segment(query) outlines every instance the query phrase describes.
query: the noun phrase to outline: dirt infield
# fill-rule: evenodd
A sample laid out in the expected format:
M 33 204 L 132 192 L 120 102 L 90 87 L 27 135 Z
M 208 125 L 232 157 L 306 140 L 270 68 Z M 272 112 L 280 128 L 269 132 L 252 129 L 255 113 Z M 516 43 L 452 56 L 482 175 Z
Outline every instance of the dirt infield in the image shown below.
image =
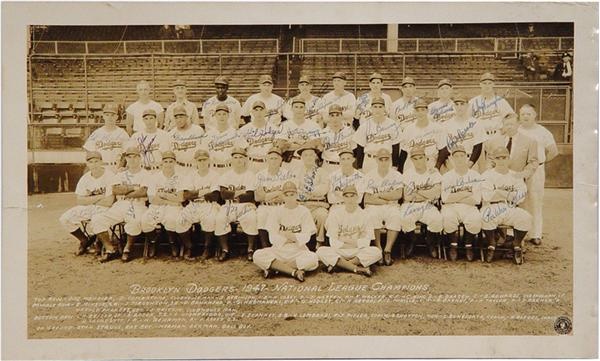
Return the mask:
M 544 244 L 538 247 L 528 245 L 524 264 L 520 267 L 503 258 L 490 264 L 478 262 L 432 260 L 421 256 L 386 267 L 378 267 L 372 279 L 345 273 L 328 274 L 320 270 L 309 274 L 304 284 L 282 276 L 264 280 L 258 268 L 240 257 L 220 264 L 215 260 L 192 263 L 176 262 L 164 257 L 144 263 L 139 257 L 127 264 L 116 261 L 100 265 L 91 254 L 75 258 L 76 240 L 61 228 L 57 218 L 76 201 L 73 194 L 30 195 L 28 216 L 31 226 L 28 231 L 28 333 L 30 338 L 97 337 L 259 336 L 274 335 L 555 335 L 554 322 L 560 316 L 572 317 L 572 189 L 547 189 L 546 195 Z

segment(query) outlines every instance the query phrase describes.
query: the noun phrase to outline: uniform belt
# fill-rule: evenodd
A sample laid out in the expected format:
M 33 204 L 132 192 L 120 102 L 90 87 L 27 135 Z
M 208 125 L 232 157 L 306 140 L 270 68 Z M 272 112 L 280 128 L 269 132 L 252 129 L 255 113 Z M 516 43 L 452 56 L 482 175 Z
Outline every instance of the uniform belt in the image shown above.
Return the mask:
M 301 157 L 294 154 L 292 157 L 292 159 L 301 160 Z
M 539 165 L 540 166 L 544 165 L 546 163 L 544 162 L 540 162 Z
M 284 203 L 264 202 L 262 203 L 261 204 L 261 205 L 268 206 L 278 206 L 283 204 Z
M 327 164 L 338 165 L 341 164 L 337 161 L 334 161 L 325 160 L 323 161 Z
M 191 201 L 194 203 L 208 203 L 208 201 L 206 199 L 202 198 L 197 198 Z
M 508 201 L 492 201 L 494 202 L 490 202 L 490 204 L 495 204 L 504 203 L 508 203 Z
M 256 162 L 263 163 L 267 161 L 265 159 L 255 158 L 249 157 L 249 160 Z
M 239 200 L 226 200 L 226 202 L 239 204 L 246 203 L 254 203 L 252 202 L 247 202 L 245 201 L 243 202 Z
M 160 168 L 159 166 L 145 166 L 144 169 L 149 170 L 156 170 Z
M 115 161 L 116 162 L 105 162 L 107 166 L 108 165 L 116 165 L 119 163 Z
M 230 163 L 220 164 L 213 163 L 213 167 L 219 168 L 223 168 L 230 167 L 231 165 Z
M 190 168 L 194 166 L 192 163 L 189 163 L 177 162 L 178 165 L 185 167 L 190 167 Z
M 370 158 L 374 158 L 377 156 L 375 155 L 371 155 L 373 154 L 366 153 L 365 155 Z

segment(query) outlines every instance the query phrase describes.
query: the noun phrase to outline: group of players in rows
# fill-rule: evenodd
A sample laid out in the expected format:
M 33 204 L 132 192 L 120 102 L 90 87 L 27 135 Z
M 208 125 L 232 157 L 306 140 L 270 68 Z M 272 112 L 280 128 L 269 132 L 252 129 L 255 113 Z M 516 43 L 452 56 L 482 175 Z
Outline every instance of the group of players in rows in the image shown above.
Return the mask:
M 237 221 L 248 238 L 248 258 L 266 272 L 279 271 L 302 280 L 305 272 L 317 268 L 319 259 L 325 264 L 370 276 L 373 263 L 392 264 L 391 250 L 401 231 L 407 233 L 406 255 L 411 253 L 417 221 L 427 225 L 426 241 L 434 257 L 443 231 L 448 237 L 451 260 L 457 259 L 458 226 L 464 224 L 466 257 L 473 260 L 473 239 L 483 228 L 488 244 L 487 261 L 493 260 L 496 243 L 496 228 L 501 224 L 514 227 L 514 262 L 522 263 L 522 242 L 528 234 L 534 244 L 541 244 L 541 203 L 543 195 L 544 163 L 557 155 L 556 146 L 550 132 L 535 122 L 536 112 L 532 105 L 524 105 L 516 115 L 504 98 L 495 95 L 493 74 L 483 74 L 480 83 L 482 94 L 468 101 L 463 95 L 452 95 L 452 83 L 445 78 L 438 85 L 439 100 L 430 104 L 414 96 L 415 81 L 405 77 L 401 88 L 403 96 L 393 103 L 381 90 L 382 78 L 377 72 L 370 76 L 371 91 L 358 98 L 344 89 L 345 73 L 333 74 L 334 90 L 320 99 L 310 95 L 310 77 L 300 77 L 299 95 L 270 109 L 272 82 L 270 76 L 260 76 L 260 93 L 250 96 L 242 108 L 250 110 L 249 122 L 241 127 L 245 114 L 230 102 L 227 79 L 215 79 L 217 96 L 203 104 L 204 129 L 194 122 L 194 107 L 186 106 L 184 82 L 175 85 L 176 102 L 163 115 L 144 96 L 145 81 L 138 85 L 139 100 L 127 109 L 127 116 L 136 131 L 131 137 L 116 125 L 117 107 L 108 103 L 104 110 L 105 125 L 93 133 L 84 146 L 89 170 L 77 184 L 78 205 L 61 216 L 62 223 L 81 243 L 77 254 L 82 254 L 96 237 L 107 250 L 100 261 L 110 260 L 118 254 L 107 233 L 112 226 L 124 222 L 127 241 L 120 258 L 128 262 L 135 239 L 143 233 L 150 243 L 150 257 L 155 254 L 157 224 L 165 226 L 175 257 L 178 243 L 184 248 L 184 259 L 192 260 L 191 225 L 199 223 L 204 236 L 205 259 L 215 236 L 220 247 L 219 261 L 228 259 L 230 224 Z M 317 242 L 317 253 L 309 251 L 306 244 L 314 234 Z M 382 248 L 381 232 L 388 232 Z M 88 222 L 84 233 L 80 222 Z M 146 108 L 138 112 L 145 99 Z

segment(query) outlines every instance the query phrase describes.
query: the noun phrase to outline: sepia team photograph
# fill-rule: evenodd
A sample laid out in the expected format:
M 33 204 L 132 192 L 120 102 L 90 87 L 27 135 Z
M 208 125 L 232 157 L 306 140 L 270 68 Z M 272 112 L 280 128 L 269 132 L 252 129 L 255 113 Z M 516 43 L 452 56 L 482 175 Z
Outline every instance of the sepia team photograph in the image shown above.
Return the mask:
M 527 336 L 550 336 L 544 340 L 575 340 L 579 322 L 575 310 L 576 244 L 574 212 L 589 208 L 588 215 L 597 214 L 596 206 L 577 206 L 574 189 L 578 187 L 574 143 L 584 143 L 578 132 L 591 134 L 591 128 L 576 130 L 582 114 L 574 80 L 597 77 L 597 71 L 585 74 L 583 62 L 595 61 L 580 49 L 576 36 L 577 20 L 532 20 L 462 21 L 342 21 L 243 21 L 233 24 L 205 21 L 200 21 L 111 23 L 27 23 L 24 66 L 26 79 L 26 148 L 10 150 L 27 156 L 26 186 L 26 240 L 23 234 L 23 336 L 28 340 L 123 342 L 208 342 L 238 339 L 255 353 L 235 353 L 224 344 L 210 352 L 191 348 L 184 358 L 291 357 L 297 353 L 259 351 L 283 336 L 314 357 L 402 357 L 424 355 L 395 348 L 369 353 L 369 342 L 356 344 L 358 351 L 310 351 L 310 336 L 344 336 L 340 342 L 352 343 L 350 336 L 453 336 L 483 336 L 507 344 L 496 356 L 487 343 L 447 351 L 423 346 L 429 357 L 531 357 L 544 350 L 519 349 Z M 76 358 L 102 358 L 109 354 L 88 349 L 88 353 L 68 353 Z M 128 351 L 111 357 L 160 357 Z M 588 153 L 591 169 L 597 169 L 596 153 Z M 248 7 L 259 12 L 269 8 L 265 3 Z M 194 8 L 212 11 L 198 2 Z

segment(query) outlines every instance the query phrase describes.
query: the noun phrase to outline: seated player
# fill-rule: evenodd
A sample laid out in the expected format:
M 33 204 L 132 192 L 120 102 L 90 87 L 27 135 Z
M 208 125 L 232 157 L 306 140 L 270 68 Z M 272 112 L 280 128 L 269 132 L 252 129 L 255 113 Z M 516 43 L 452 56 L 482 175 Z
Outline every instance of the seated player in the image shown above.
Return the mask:
M 459 235 L 458 228 L 461 223 L 465 226 L 464 240 L 466 251 L 466 257 L 468 261 L 472 261 L 474 257 L 473 248 L 473 241 L 475 237 L 481 230 L 481 216 L 477 207 L 481 200 L 481 187 L 482 179 L 479 173 L 474 170 L 469 168 L 468 160 L 464 146 L 459 144 L 452 149 L 451 158 L 455 168 L 442 175 L 442 189 L 441 196 L 443 205 L 441 211 L 443 219 L 443 226 L 445 233 L 449 235 L 450 245 L 450 260 L 455 261 L 458 255 L 458 241 Z
M 387 149 L 383 148 L 376 153 L 377 167 L 366 175 L 367 182 L 367 186 L 364 198 L 365 208 L 372 223 L 372 227 L 375 231 L 375 246 L 382 251 L 381 240 L 381 234 L 383 229 L 387 229 L 387 239 L 385 248 L 383 251 L 383 260 L 385 265 L 388 266 L 392 264 L 391 252 L 399 233 L 402 230 L 399 204 L 402 194 L 403 181 L 402 176 L 396 169 L 392 169 L 391 153 Z
M 180 222 L 180 216 L 183 209 L 182 203 L 184 200 L 183 194 L 184 190 L 189 188 L 186 176 L 180 172 L 176 171 L 176 156 L 172 151 L 162 152 L 162 161 L 161 170 L 153 175 L 152 179 L 148 183 L 148 195 L 150 203 L 149 209 L 142 218 L 142 230 L 146 236 L 150 244 L 149 251 L 149 258 L 154 257 L 156 249 L 156 239 L 157 235 L 155 229 L 157 225 L 162 224 L 167 232 L 169 242 L 171 246 L 171 254 L 174 259 L 178 259 L 178 249 L 177 244 L 179 239 L 184 250 L 184 258 L 187 262 L 195 260 L 191 255 L 191 250 L 192 244 L 190 230 L 191 224 Z M 123 261 L 129 260 L 129 252 L 123 252 Z
M 527 190 L 523 179 L 515 172 L 509 169 L 509 150 L 504 147 L 498 147 L 494 153 L 495 168 L 486 171 L 483 175 L 484 181 L 482 187 L 482 206 L 481 210 L 482 226 L 488 241 L 488 250 L 486 256 L 486 262 L 492 262 L 496 245 L 495 231 L 500 224 L 514 227 L 513 254 L 515 264 L 522 264 L 522 241 L 531 227 L 532 217 L 528 212 L 517 206 L 524 200 Z
M 404 202 L 400 208 L 400 214 L 402 218 L 402 230 L 407 234 L 410 244 L 414 245 L 416 238 L 415 230 L 417 221 L 427 225 L 428 233 L 425 238 L 430 254 L 434 258 L 438 257 L 436 245 L 439 240 L 440 234 L 443 228 L 443 221 L 442 216 L 436 206 L 441 194 L 441 185 L 442 177 L 436 168 L 429 169 L 427 163 L 427 157 L 425 151 L 422 147 L 415 147 L 410 150 L 410 160 L 413 164 L 413 168 L 408 170 L 403 174 L 404 188 Z
M 215 169 L 210 167 L 211 162 L 209 152 L 203 149 L 196 150 L 195 157 L 197 165 L 197 171 L 191 174 L 187 183 L 188 187 L 184 192 L 184 199 L 189 201 L 181 214 L 180 222 L 185 223 L 190 227 L 195 223 L 200 223 L 201 231 L 204 237 L 204 250 L 201 259 L 205 260 L 209 258 L 215 229 L 216 215 L 219 211 L 219 187 L 218 185 L 219 175 Z
M 326 223 L 327 234 L 331 245 L 320 247 L 316 252 L 320 260 L 328 267 L 328 271 L 332 271 L 336 266 L 345 270 L 370 277 L 372 273 L 370 266 L 382 258 L 381 249 L 370 245 L 374 232 L 367 212 L 358 206 L 358 191 L 354 185 L 343 188 L 344 206 L 335 209 L 330 212 Z
M 231 231 L 230 223 L 238 221 L 248 239 L 248 254 L 251 256 L 254 249 L 255 240 L 258 233 L 254 189 L 256 176 L 252 171 L 248 169 L 247 158 L 247 154 L 244 149 L 234 148 L 231 153 L 232 155 L 232 168 L 220 177 L 218 183 L 221 197 L 225 203 L 221 207 L 216 217 L 215 226 L 215 234 L 219 239 L 221 250 L 218 260 L 221 262 L 228 258 L 229 250 L 228 236 Z
M 111 227 L 125 221 L 124 229 L 127 235 L 127 242 L 124 249 L 123 260 L 128 259 L 125 255 L 130 249 L 134 242 L 136 237 L 142 233 L 141 224 L 142 215 L 148 210 L 145 203 L 147 200 L 147 183 L 150 178 L 150 173 L 141 167 L 141 161 L 140 152 L 138 147 L 129 147 L 125 153 L 127 166 L 126 170 L 118 173 L 111 182 L 113 195 L 116 197 L 116 201 L 107 211 L 93 216 L 90 225 L 92 231 L 102 243 L 105 249 L 104 255 L 100 258 L 100 262 L 106 262 L 115 258 L 117 252 L 111 241 L 108 231 Z
M 84 254 L 89 246 L 94 242 L 90 229 L 85 232 L 80 228 L 83 221 L 88 221 L 95 215 L 103 212 L 109 209 L 114 200 L 111 184 L 114 174 L 103 166 L 102 156 L 100 152 L 96 151 L 86 152 L 86 164 L 89 171 L 83 175 L 77 184 L 75 192 L 78 205 L 66 211 L 59 219 L 63 227 L 79 240 L 79 247 L 76 253 L 78 256 Z
M 318 266 L 318 256 L 309 250 L 306 244 L 316 230 L 310 211 L 305 207 L 298 204 L 297 199 L 298 194 L 296 184 L 292 181 L 287 181 L 282 188 L 285 204 L 277 208 L 270 218 L 268 226 L 269 236 L 273 246 L 255 251 L 253 262 L 264 271 L 265 278 L 269 277 L 271 271 L 277 271 L 291 276 L 303 283 L 305 271 L 315 270 Z

